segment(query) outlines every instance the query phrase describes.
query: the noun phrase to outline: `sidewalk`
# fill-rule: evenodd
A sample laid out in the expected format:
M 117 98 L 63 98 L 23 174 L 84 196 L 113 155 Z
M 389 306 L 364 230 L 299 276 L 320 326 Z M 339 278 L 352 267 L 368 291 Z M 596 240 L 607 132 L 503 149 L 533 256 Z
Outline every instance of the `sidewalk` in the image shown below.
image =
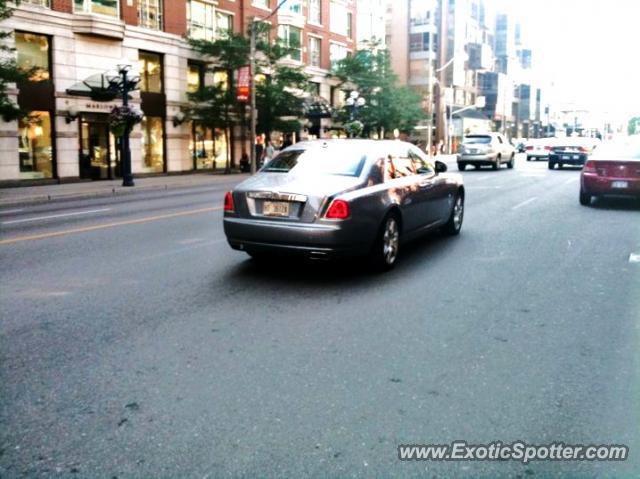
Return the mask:
M 121 178 L 117 180 L 95 181 L 21 187 L 0 188 L 0 207 L 15 206 L 76 199 L 118 196 L 158 190 L 186 188 L 201 186 L 208 186 L 242 180 L 248 175 L 235 173 L 226 175 L 222 174 L 201 173 L 173 175 L 138 178 L 134 177 L 135 187 L 123 187 Z

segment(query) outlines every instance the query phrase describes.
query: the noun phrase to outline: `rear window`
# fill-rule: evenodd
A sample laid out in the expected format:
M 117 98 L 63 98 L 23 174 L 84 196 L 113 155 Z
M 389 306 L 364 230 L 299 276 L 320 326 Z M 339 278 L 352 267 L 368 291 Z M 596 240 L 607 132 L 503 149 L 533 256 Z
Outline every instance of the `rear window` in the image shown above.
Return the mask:
M 359 177 L 366 161 L 366 154 L 353 148 L 327 146 L 322 148 L 313 148 L 304 150 L 296 149 L 284 151 L 279 154 L 262 168 L 260 172 L 318 174 L 348 176 Z
M 464 138 L 463 143 L 466 144 L 490 144 L 491 142 L 491 138 L 492 137 L 483 135 L 484 136 L 468 136 Z
M 601 143 L 594 151 L 595 159 L 610 159 L 614 160 L 619 159 L 629 159 L 640 160 L 640 137 L 636 140 L 629 140 L 621 142 Z

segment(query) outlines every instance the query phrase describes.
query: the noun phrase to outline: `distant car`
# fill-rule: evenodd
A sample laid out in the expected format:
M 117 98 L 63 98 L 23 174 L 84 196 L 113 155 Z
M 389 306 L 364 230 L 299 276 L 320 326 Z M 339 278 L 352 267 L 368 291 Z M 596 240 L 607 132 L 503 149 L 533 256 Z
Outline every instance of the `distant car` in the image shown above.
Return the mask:
M 582 205 L 587 205 L 591 204 L 592 199 L 604 196 L 629 196 L 640 200 L 640 137 L 637 136 L 601 145 L 586 162 L 581 173 L 581 183 L 579 200 Z
M 542 138 L 530 140 L 527 144 L 525 148 L 526 157 L 527 161 L 538 160 L 548 160 L 549 155 L 552 150 L 552 145 L 554 144 L 555 138 Z
M 498 133 L 488 133 L 486 134 L 477 134 L 465 136 L 458 149 L 457 156 L 457 163 L 459 171 L 464 171 L 467 165 L 472 165 L 477 168 L 481 166 L 492 166 L 494 170 L 499 169 L 502 164 L 506 163 L 509 168 L 513 168 L 515 159 L 515 149 L 504 136 Z
M 437 228 L 452 236 L 458 234 L 463 222 L 465 192 L 461 175 L 447 172 L 446 164 L 438 161 L 433 162 L 416 146 L 399 141 L 348 140 L 319 140 L 298 143 L 283 150 L 252 177 L 241 183 L 224 197 L 224 230 L 230 247 L 246 252 L 259 260 L 276 253 L 295 254 L 314 259 L 328 259 L 334 257 L 367 255 L 377 268 L 385 270 L 394 266 L 402 243 Z
M 567 137 L 556 139 L 549 155 L 548 164 L 548 169 L 554 169 L 556 165 L 561 169 L 564 165 L 579 166 L 583 166 L 595 148 L 595 143 L 593 139 L 580 137 Z

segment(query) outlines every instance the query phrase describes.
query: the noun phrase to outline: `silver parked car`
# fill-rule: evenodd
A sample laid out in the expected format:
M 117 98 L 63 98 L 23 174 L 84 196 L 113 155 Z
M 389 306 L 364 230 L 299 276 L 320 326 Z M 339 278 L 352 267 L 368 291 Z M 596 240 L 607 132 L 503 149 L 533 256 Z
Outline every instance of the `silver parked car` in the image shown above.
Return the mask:
M 446 174 L 447 166 L 437 160 L 433 165 L 425 153 L 411 144 L 399 141 L 351 140 L 317 140 L 295 144 L 282 151 L 255 175 L 241 183 L 225 196 L 224 215 L 224 230 L 230 246 L 258 258 L 275 253 L 290 253 L 318 259 L 342 256 L 369 256 L 374 265 L 382 269 L 390 269 L 395 264 L 401 244 L 437 227 L 452 235 L 459 234 L 463 219 L 465 190 L 460 174 Z
M 509 168 L 514 168 L 515 153 L 515 149 L 502 134 L 496 133 L 488 133 L 484 134 L 475 134 L 465 136 L 457 151 L 457 162 L 459 170 L 464 171 L 467 165 L 472 165 L 477 168 L 481 166 L 492 166 L 496 171 L 505 162 Z

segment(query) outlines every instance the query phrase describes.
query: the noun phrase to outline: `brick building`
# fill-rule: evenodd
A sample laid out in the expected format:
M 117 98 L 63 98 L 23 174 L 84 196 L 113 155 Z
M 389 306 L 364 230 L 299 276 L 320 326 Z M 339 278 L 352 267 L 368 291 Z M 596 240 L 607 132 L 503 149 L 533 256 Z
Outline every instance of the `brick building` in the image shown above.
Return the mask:
M 141 75 L 140 91 L 133 94 L 132 103 L 142 110 L 144 118 L 131 135 L 133 174 L 157 174 L 223 167 L 228 148 L 236 155 L 243 149 L 241 132 L 212 131 L 193 121 L 181 121 L 180 109 L 187 104 L 187 92 L 203 82 L 216 80 L 200 74 L 201 60 L 188 46 L 187 37 L 214 39 L 224 31 L 246 32 L 251 21 L 269 16 L 279 3 L 275 0 L 23 0 L 12 17 L 0 24 L 0 29 L 13 31 L 19 65 L 38 68 L 34 80 L 16 88 L 9 94 L 30 114 L 21 121 L 0 123 L 0 182 L 95 179 L 119 177 L 119 148 L 107 125 L 108 111 L 120 101 L 101 102 L 82 95 L 88 84 L 98 81 L 105 72 L 116 70 L 118 65 L 129 64 Z M 356 0 L 288 0 L 271 20 L 273 37 L 301 47 L 289 59 L 306 67 L 315 94 L 335 104 L 341 97 L 328 74 L 332 63 L 355 50 Z M 323 136 L 329 125 L 329 119 L 306 121 L 307 133 Z

